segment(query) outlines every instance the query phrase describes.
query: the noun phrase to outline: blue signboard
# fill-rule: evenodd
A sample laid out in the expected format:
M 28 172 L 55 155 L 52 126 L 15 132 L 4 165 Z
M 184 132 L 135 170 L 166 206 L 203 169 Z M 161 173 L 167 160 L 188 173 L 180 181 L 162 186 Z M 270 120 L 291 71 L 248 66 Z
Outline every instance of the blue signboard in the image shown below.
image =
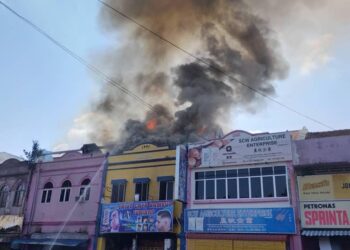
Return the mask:
M 124 202 L 108 204 L 103 204 L 102 207 L 101 213 L 100 234 L 109 233 L 139 232 L 171 232 L 173 228 L 173 201 L 146 201 L 144 202 Z
M 176 167 L 175 188 L 175 199 L 178 200 L 185 201 L 186 199 L 186 180 L 187 174 L 186 176 L 187 170 L 187 151 L 186 146 L 182 145 L 176 147 Z
M 294 234 L 296 230 L 295 227 L 295 221 L 293 208 L 235 208 L 231 209 L 185 209 L 185 232 L 212 233 L 260 233 L 283 234 Z

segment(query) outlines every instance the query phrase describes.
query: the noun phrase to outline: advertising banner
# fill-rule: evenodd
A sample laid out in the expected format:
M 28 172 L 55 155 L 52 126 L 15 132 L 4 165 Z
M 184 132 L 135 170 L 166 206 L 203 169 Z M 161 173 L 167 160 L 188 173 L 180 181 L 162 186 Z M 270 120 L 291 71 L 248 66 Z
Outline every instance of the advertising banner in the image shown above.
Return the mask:
M 350 200 L 350 174 L 335 174 L 331 175 L 322 175 L 302 176 L 298 176 L 299 197 L 301 201 L 321 201 L 346 200 Z
M 172 232 L 173 228 L 173 201 L 147 201 L 143 202 L 127 202 L 107 204 L 103 204 L 101 215 L 100 232 L 101 234 L 108 233 L 141 232 Z
M 194 144 L 189 147 L 188 162 L 189 167 L 193 168 L 202 167 L 211 167 L 229 165 L 237 165 L 259 163 L 263 163 L 285 161 L 292 161 L 291 141 L 291 137 L 288 132 L 278 133 L 251 134 L 243 131 L 234 131 L 226 136 L 222 139 L 212 141 L 206 144 Z
M 318 201 L 320 202 L 301 202 L 301 219 L 303 228 L 342 228 L 342 229 L 346 228 L 350 228 L 350 201 L 344 201 L 324 202 Z
M 185 232 L 212 233 L 260 233 L 283 234 L 294 234 L 296 230 L 295 227 L 295 221 L 293 208 L 239 208 L 235 209 L 185 209 Z

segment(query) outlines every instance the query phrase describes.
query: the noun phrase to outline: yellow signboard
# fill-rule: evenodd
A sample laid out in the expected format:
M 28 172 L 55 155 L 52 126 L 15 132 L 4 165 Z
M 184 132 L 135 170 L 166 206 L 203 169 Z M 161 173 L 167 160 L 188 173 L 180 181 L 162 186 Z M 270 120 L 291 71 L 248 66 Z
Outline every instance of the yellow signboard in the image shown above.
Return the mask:
M 302 176 L 298 176 L 299 197 L 301 201 L 313 201 L 336 200 L 350 200 L 350 174 L 336 174 L 332 175 L 324 175 Z
M 350 199 L 350 174 L 338 174 L 332 176 L 333 178 L 333 186 L 335 197 L 335 199 L 346 200 L 346 199 Z

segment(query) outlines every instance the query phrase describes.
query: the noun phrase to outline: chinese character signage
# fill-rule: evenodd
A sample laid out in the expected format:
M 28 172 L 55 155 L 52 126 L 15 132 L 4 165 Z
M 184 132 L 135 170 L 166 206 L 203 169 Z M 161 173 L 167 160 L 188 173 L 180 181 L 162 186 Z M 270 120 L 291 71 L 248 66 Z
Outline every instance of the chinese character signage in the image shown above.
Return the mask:
M 185 228 L 186 232 L 211 233 L 257 233 L 286 234 L 295 234 L 295 225 L 294 212 L 292 208 L 238 208 L 236 209 L 189 209 L 185 210 Z
M 102 208 L 101 215 L 100 232 L 101 234 L 108 233 L 138 232 L 172 232 L 173 228 L 173 201 L 146 201 L 144 202 L 125 202 L 108 204 L 104 204 Z
M 345 200 L 350 200 L 350 174 L 336 174 L 332 175 L 322 175 L 302 176 L 298 176 L 299 196 L 301 201 L 310 201 Z
M 301 215 L 302 227 L 305 228 L 350 228 L 350 201 L 344 201 L 324 202 L 318 201 L 320 202 L 301 202 Z
M 259 134 L 253 135 L 243 131 L 235 131 L 222 138 L 224 139 L 214 140 L 205 144 L 192 144 L 189 149 L 188 158 L 188 165 L 193 168 L 200 167 L 206 167 L 230 165 L 237 165 L 257 163 L 277 162 L 282 161 L 292 161 L 291 140 L 291 135 L 287 132 L 269 134 L 271 133 Z

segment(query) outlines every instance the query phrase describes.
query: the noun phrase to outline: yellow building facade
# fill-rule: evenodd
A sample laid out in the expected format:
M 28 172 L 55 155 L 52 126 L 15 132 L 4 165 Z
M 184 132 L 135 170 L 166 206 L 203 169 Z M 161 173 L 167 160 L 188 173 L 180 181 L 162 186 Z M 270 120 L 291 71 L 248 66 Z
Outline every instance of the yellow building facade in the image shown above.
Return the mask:
M 158 147 L 152 144 L 142 144 L 129 151 L 125 151 L 120 154 L 109 156 L 105 179 L 105 186 L 102 201 L 100 235 L 97 248 L 98 250 L 121 249 L 142 249 L 146 250 L 171 249 L 175 249 L 178 244 L 178 235 L 181 230 L 180 219 L 182 211 L 182 203 L 174 201 L 175 179 L 176 150 L 168 147 Z M 119 219 L 112 219 L 119 216 Z

